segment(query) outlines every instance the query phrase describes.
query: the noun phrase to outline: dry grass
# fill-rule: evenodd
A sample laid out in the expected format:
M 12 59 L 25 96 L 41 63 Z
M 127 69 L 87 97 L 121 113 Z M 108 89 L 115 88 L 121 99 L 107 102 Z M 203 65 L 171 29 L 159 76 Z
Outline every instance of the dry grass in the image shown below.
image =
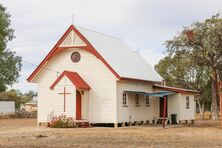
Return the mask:
M 12 129 L 12 131 L 20 129 L 26 127 L 24 128 L 36 126 L 37 124 L 36 118 L 25 118 L 21 119 L 15 118 L 17 119 L 0 119 L 0 132 L 7 131 L 11 131 Z
M 61 129 L 39 128 L 36 127 L 36 120 L 32 119 L 5 119 L 0 121 L 0 147 L 171 147 L 222 147 L 222 129 L 219 125 L 219 122 L 205 121 L 198 121 L 196 125 L 192 126 L 172 127 L 165 129 L 156 126 L 134 127 L 136 126 L 131 127 L 121 128 L 116 129 L 112 128 L 91 128 L 83 129 L 79 128 L 73 129 Z

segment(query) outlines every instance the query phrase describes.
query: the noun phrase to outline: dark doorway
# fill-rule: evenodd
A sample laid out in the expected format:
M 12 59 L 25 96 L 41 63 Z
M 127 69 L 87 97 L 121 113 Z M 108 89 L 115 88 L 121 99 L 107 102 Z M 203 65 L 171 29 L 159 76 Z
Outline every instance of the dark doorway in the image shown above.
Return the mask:
M 82 107 L 81 109 L 82 104 L 81 99 L 81 95 L 79 91 L 76 91 L 76 120 L 81 120 L 81 116 L 82 112 L 81 114 Z
M 158 116 L 163 117 L 164 103 L 164 97 L 160 97 L 159 100 L 159 111 L 160 115 Z M 168 104 L 168 100 L 166 97 L 166 118 L 168 114 L 168 107 L 167 109 Z

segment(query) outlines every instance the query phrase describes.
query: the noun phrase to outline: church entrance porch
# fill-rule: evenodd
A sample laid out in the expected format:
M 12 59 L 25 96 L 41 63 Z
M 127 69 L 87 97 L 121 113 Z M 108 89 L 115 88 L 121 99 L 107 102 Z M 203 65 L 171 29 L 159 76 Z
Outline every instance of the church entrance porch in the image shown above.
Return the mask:
M 53 115 L 57 116 L 63 114 L 69 117 L 73 117 L 74 118 L 78 121 L 86 121 L 88 118 L 89 106 L 88 108 L 89 100 L 89 94 L 90 88 L 88 84 L 81 78 L 79 74 L 75 72 L 65 71 L 55 80 L 55 81 L 51 86 L 50 88 L 55 95 L 54 104 L 52 104 L 54 107 Z
M 76 102 L 75 115 L 76 120 L 82 120 L 82 114 L 83 110 L 82 112 L 82 107 L 84 104 L 82 102 L 82 93 L 81 95 L 80 91 L 76 90 L 76 97 L 73 98 L 75 101 Z M 63 111 L 65 115 L 67 111 L 67 95 L 71 95 L 72 94 L 70 90 L 70 92 L 68 92 L 66 87 L 64 86 L 63 92 L 58 93 L 58 94 L 63 96 Z

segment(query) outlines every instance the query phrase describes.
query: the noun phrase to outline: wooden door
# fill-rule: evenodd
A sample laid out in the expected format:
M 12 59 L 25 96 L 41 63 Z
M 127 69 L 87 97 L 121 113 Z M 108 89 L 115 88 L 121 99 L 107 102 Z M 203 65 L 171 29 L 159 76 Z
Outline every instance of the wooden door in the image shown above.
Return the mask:
M 77 120 L 81 120 L 81 116 L 82 106 L 81 99 L 81 95 L 79 91 L 76 91 L 76 118 Z
M 159 111 L 160 115 L 158 116 L 163 117 L 164 103 L 164 99 L 165 98 L 161 97 L 159 99 Z M 168 104 L 167 106 L 168 103 L 167 102 L 168 102 L 166 97 L 166 114 L 165 117 L 167 117 L 168 113 L 168 107 L 167 109 Z

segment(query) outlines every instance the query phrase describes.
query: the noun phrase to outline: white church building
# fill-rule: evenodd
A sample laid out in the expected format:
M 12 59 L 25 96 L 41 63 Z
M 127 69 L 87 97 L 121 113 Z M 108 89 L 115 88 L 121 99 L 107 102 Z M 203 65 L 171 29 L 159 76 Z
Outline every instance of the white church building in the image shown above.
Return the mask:
M 99 123 L 113 123 L 116 127 L 118 123 L 128 123 L 154 121 L 162 117 L 164 104 L 163 97 L 167 97 L 166 104 L 166 117 L 170 120 L 172 114 L 177 114 L 177 120 L 193 120 L 195 112 L 195 102 L 194 97 L 197 91 L 171 87 L 163 86 L 163 78 L 137 53 L 133 51 L 121 40 L 117 38 L 83 28 L 71 25 L 61 38 L 27 80 L 32 83 L 36 83 L 38 87 L 38 124 L 47 123 L 52 115 L 58 115 L 65 114 L 68 116 L 74 117 L 78 120 L 84 120 L 92 124 Z

